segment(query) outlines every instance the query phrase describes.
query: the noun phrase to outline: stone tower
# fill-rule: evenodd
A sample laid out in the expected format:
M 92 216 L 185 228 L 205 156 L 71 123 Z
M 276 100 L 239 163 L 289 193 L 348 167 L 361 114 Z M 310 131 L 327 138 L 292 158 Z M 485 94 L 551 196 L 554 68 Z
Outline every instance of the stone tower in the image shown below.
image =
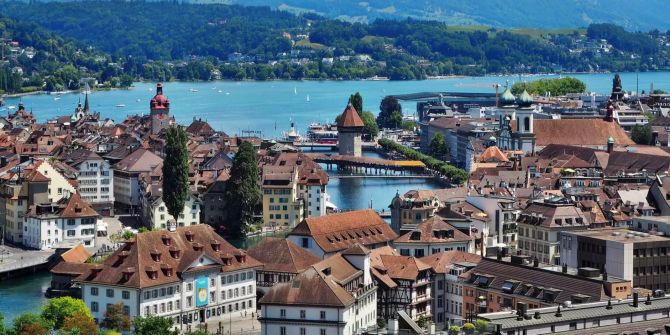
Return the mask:
M 163 91 L 162 82 L 157 84 L 156 94 L 150 101 L 151 132 L 153 134 L 158 134 L 161 130 L 166 129 L 170 126 L 170 121 L 169 108 L 170 102 L 168 98 L 163 95 Z
M 362 139 L 361 139 L 364 126 L 364 123 L 351 103 L 349 103 L 340 118 L 337 125 L 338 133 L 338 146 L 340 155 L 347 155 L 359 157 L 362 155 Z

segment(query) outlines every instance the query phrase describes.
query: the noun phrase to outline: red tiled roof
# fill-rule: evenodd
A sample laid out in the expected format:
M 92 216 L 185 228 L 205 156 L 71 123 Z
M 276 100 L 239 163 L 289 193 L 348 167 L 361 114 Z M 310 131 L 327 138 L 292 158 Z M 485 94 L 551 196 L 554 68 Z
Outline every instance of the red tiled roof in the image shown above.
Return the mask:
M 459 242 L 463 242 L 472 241 L 474 238 L 462 232 L 438 216 L 434 216 L 417 225 L 415 229 L 400 236 L 393 242 L 398 243 L 418 243 L 423 244 Z
M 266 237 L 257 245 L 247 251 L 249 255 L 256 259 L 264 264 L 263 270 L 270 272 L 299 273 L 308 267 L 320 261 L 321 259 L 307 250 L 286 239 Z
M 612 137 L 617 145 L 630 145 L 634 144 L 623 129 L 615 122 L 609 122 L 599 119 L 535 119 L 533 123 L 536 145 L 541 146 L 546 146 L 552 144 L 558 144 L 584 146 L 606 146 L 609 137 Z
M 344 127 L 364 127 L 364 124 L 358 113 L 351 103 L 349 103 L 338 121 L 337 128 Z
M 63 261 L 71 263 L 84 263 L 91 257 L 91 253 L 87 251 L 85 247 L 81 243 L 76 246 L 65 252 L 60 255 Z

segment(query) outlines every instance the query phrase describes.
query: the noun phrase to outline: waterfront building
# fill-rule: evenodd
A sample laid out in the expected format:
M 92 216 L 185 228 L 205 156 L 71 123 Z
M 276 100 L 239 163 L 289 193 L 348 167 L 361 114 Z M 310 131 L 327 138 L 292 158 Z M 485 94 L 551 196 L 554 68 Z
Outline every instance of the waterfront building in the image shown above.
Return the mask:
M 433 298 L 431 307 L 434 321 L 438 330 L 448 330 L 449 325 L 457 325 L 462 326 L 465 322 L 463 318 L 463 286 L 465 279 L 464 274 L 476 266 L 482 258 L 478 255 L 461 251 L 445 251 L 418 259 L 432 268 L 434 275 L 432 279 L 431 292 Z
M 595 334 L 662 334 L 668 332 L 668 317 L 670 317 L 670 297 L 652 297 L 635 293 L 632 298 L 564 306 L 563 308 L 551 307 L 532 309 L 527 309 L 525 305 L 518 305 L 515 313 L 503 312 L 480 314 L 479 318 L 488 322 L 488 326 L 493 335 L 534 335 L 556 333 L 568 335 Z
M 539 262 L 547 264 L 561 265 L 560 249 L 560 234 L 570 231 L 581 230 L 585 230 L 592 227 L 589 219 L 584 214 L 581 209 L 574 205 L 569 203 L 550 202 L 546 199 L 545 202 L 535 202 L 526 207 L 520 214 L 517 220 L 518 228 L 518 249 L 522 254 L 537 258 Z
M 377 287 L 371 276 L 370 251 L 357 243 L 343 251 L 312 265 L 293 278 L 291 282 L 276 284 L 260 300 L 261 311 L 260 316 L 261 325 L 264 334 L 273 334 L 288 335 L 292 334 L 349 335 L 360 334 L 377 326 Z
M 561 236 L 560 246 L 562 255 L 561 261 L 569 267 L 587 267 L 600 269 L 610 275 L 622 278 L 631 281 L 634 288 L 640 288 L 665 291 L 670 289 L 670 281 L 667 276 L 670 271 L 667 266 L 669 259 L 670 239 L 664 234 L 662 229 L 652 230 L 648 233 L 623 229 L 612 229 L 608 230 L 598 230 L 563 232 Z M 645 229 L 647 225 L 638 220 Z
M 521 302 L 528 308 L 555 306 L 566 303 L 575 304 L 603 301 L 610 298 L 617 299 L 624 299 L 632 292 L 631 281 L 600 273 L 599 269 L 581 268 L 576 271 L 565 266 L 558 270 L 539 268 L 537 261 L 529 265 L 530 256 L 511 256 L 511 262 L 496 259 L 482 258 L 477 265 L 465 274 L 466 279 L 463 285 L 464 319 L 471 323 L 479 314 L 505 311 L 509 312 Z
M 96 322 L 101 322 L 110 304 L 123 303 L 124 313 L 132 318 L 153 315 L 174 319 L 177 329 L 206 322 L 227 321 L 240 318 L 246 312 L 250 313 L 256 310 L 255 272 L 262 264 L 230 244 L 214 232 L 208 224 L 177 228 L 173 231 L 154 231 L 139 233 L 111 255 L 101 264 L 96 266 L 76 280 L 82 287 L 82 297 Z
M 470 227 L 466 227 L 466 233 L 454 227 L 446 220 L 438 216 L 434 216 L 418 224 L 415 228 L 408 231 L 396 239 L 393 243 L 394 247 L 399 251 L 400 255 L 405 256 L 423 257 L 442 252 L 454 250 L 466 252 L 474 252 L 474 237 L 470 235 Z
M 351 103 L 349 103 L 341 115 L 337 125 L 338 135 L 338 147 L 340 155 L 346 155 L 358 157 L 362 156 L 362 136 L 364 124 L 358 113 Z
M 162 83 L 157 83 L 156 88 L 156 94 L 150 101 L 151 134 L 157 134 L 168 128 L 175 123 L 174 118 L 169 115 L 170 109 L 170 101 L 163 93 Z
M 262 168 L 261 186 L 263 194 L 263 219 L 264 224 L 272 229 L 279 229 L 295 227 L 304 217 L 305 207 L 305 203 L 303 198 L 299 196 L 298 187 L 298 170 L 296 166 L 273 166 L 267 165 Z
M 402 230 L 412 229 L 422 222 L 435 215 L 435 213 L 441 206 L 440 200 L 432 190 L 410 190 L 402 196 L 397 192 L 389 207 L 391 211 L 391 227 L 396 233 L 400 234 Z
M 112 216 L 114 207 L 114 172 L 110 164 L 96 153 L 85 149 L 77 149 L 59 156 L 63 162 L 73 168 L 77 169 L 76 179 L 79 186 L 78 190 L 81 195 L 82 200 L 87 201 L 103 216 Z
M 398 236 L 382 218 L 372 209 L 339 213 L 318 217 L 307 218 L 301 222 L 287 235 L 287 239 L 304 248 L 322 259 L 344 250 L 356 244 L 360 244 L 370 249 L 387 246 Z
M 371 272 L 378 286 L 377 292 L 377 310 L 380 318 L 387 319 L 399 319 L 398 312 L 405 312 L 413 320 L 417 321 L 421 318 L 432 319 L 431 303 L 433 296 L 431 292 L 431 280 L 433 275 L 432 268 L 415 257 L 399 255 L 396 251 L 387 246 L 371 250 Z
M 41 250 L 52 249 L 62 244 L 67 245 L 75 245 L 80 243 L 87 247 L 93 248 L 95 244 L 96 227 L 101 216 L 87 202 L 82 199 L 78 193 L 74 193 L 54 203 L 39 203 L 31 204 L 26 212 L 22 240 L 23 245 L 30 248 Z
M 154 170 L 158 165 L 162 164 L 162 159 L 154 153 L 143 148 L 139 148 L 124 158 L 114 166 L 114 174 L 113 183 L 115 200 L 119 207 L 130 209 L 134 207 L 137 208 L 140 204 L 139 177 L 141 173 L 148 173 Z
M 263 267 L 256 271 L 257 297 L 260 299 L 270 288 L 279 283 L 287 283 L 292 281 L 295 276 L 317 262 L 321 261 L 321 259 L 307 250 L 298 246 L 290 240 L 270 237 L 266 237 L 259 243 L 255 246 L 247 250 L 248 255 L 263 263 Z

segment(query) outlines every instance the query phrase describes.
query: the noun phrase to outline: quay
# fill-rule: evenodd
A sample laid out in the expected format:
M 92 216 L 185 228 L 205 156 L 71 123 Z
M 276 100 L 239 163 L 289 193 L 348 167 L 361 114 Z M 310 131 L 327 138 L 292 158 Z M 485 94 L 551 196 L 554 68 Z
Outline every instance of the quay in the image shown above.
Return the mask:
M 5 280 L 23 273 L 33 273 L 48 268 L 49 263 L 54 253 L 53 251 L 25 250 L 5 245 L 0 247 L 0 281 Z

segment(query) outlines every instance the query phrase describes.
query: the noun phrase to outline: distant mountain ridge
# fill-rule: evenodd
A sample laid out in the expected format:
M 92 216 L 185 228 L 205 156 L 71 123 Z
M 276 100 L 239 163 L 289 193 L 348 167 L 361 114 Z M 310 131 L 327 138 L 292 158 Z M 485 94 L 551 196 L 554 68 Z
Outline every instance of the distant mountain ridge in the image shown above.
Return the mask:
M 409 17 L 417 19 L 439 20 L 455 25 L 483 25 L 504 28 L 533 28 L 548 29 L 585 27 L 592 23 L 612 23 L 622 26 L 628 30 L 639 30 L 646 31 L 657 29 L 664 31 L 670 28 L 670 20 L 667 20 L 667 14 L 670 10 L 670 0 L 536 0 L 409 0 L 328 0 L 184 0 L 191 2 L 215 2 L 234 3 L 244 5 L 264 5 L 295 12 L 310 11 L 329 17 L 355 21 L 368 22 L 378 18 L 403 19 Z

